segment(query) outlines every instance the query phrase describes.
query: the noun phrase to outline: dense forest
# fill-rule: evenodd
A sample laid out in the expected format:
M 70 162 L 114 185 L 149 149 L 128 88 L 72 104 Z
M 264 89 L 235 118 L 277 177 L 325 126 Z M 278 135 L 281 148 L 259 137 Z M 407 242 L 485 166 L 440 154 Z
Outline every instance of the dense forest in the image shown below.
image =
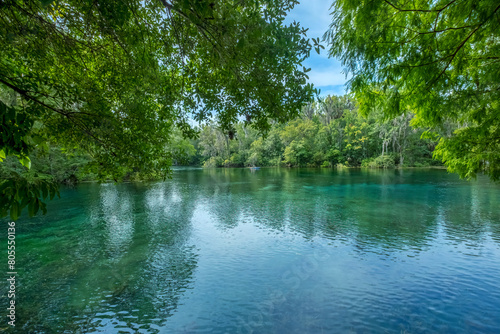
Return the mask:
M 354 0 L 337 0 L 332 3 L 330 27 L 321 38 L 312 38 L 298 21 L 288 22 L 287 15 L 298 4 L 298 0 L 209 1 L 192 0 L 178 1 L 99 0 L 93 1 L 11 1 L 0 5 L 0 174 L 0 217 L 9 214 L 14 221 L 25 207 L 32 217 L 47 198 L 52 198 L 57 191 L 57 182 L 73 183 L 82 178 L 109 180 L 165 178 L 173 165 L 189 164 L 211 167 L 272 166 L 367 166 L 374 167 L 434 165 L 433 157 L 442 162 L 448 170 L 469 179 L 483 172 L 493 180 L 500 180 L 500 78 L 499 3 L 493 0 L 429 1 L 409 2 L 397 1 L 365 2 Z M 319 92 L 309 77 L 305 62 L 315 52 L 324 52 L 340 61 L 349 79 L 346 85 L 350 97 L 328 97 L 313 103 Z
M 329 96 L 319 101 L 309 104 L 303 108 L 300 116 L 284 124 L 273 124 L 270 131 L 262 136 L 243 122 L 238 122 L 228 134 L 224 134 L 216 124 L 209 123 L 201 128 L 199 138 L 193 144 L 196 154 L 189 161 L 208 167 L 278 166 L 297 167 L 362 167 L 389 168 L 399 166 L 426 166 L 440 164 L 432 159 L 432 154 L 437 141 L 429 139 L 422 139 L 423 129 L 411 128 L 412 114 L 402 115 L 388 120 L 380 113 L 372 112 L 367 117 L 358 112 L 355 101 L 347 96 Z
M 229 131 L 224 131 L 217 122 L 209 122 L 198 128 L 198 135 L 192 140 L 184 138 L 179 130 L 173 131 L 169 151 L 170 159 L 174 165 L 187 165 L 209 167 L 281 166 L 286 167 L 365 167 L 376 168 L 417 167 L 440 165 L 440 161 L 431 159 L 437 141 L 423 136 L 424 130 L 411 127 L 412 114 L 401 115 L 392 119 L 386 119 L 382 113 L 373 112 L 366 116 L 362 115 L 356 107 L 357 103 L 350 97 L 346 96 L 329 96 L 307 105 L 303 108 L 300 116 L 284 124 L 278 123 L 273 124 L 268 132 L 263 134 L 243 121 L 236 122 Z M 52 145 L 47 153 L 37 152 L 31 159 L 32 169 L 25 168 L 15 159 L 7 159 L 6 163 L 1 165 L 0 176 L 6 176 L 13 171 L 35 175 L 61 183 L 74 184 L 79 181 L 96 179 L 96 175 L 90 172 L 88 166 L 93 162 L 91 156 L 77 151 L 68 151 Z M 133 169 L 128 169 L 124 174 L 124 180 L 156 179 L 161 177 L 160 171 Z

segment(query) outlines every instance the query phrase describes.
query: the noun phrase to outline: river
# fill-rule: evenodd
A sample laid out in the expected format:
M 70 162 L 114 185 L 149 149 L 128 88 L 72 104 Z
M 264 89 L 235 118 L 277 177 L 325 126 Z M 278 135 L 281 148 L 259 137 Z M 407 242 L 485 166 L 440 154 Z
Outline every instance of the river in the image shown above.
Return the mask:
M 500 187 L 483 178 L 468 183 L 442 170 L 278 169 L 175 169 L 172 178 L 166 182 L 109 184 L 85 184 L 61 190 L 61 198 L 48 203 L 48 214 L 30 219 L 24 216 L 16 222 L 17 309 L 16 332 L 24 333 L 500 333 Z M 7 249 L 7 226 L 3 223 L 0 246 Z M 7 307 L 7 299 L 2 297 L 1 310 Z M 4 283 L 1 293 L 5 297 L 8 286 Z M 6 251 L 2 269 L 7 272 Z

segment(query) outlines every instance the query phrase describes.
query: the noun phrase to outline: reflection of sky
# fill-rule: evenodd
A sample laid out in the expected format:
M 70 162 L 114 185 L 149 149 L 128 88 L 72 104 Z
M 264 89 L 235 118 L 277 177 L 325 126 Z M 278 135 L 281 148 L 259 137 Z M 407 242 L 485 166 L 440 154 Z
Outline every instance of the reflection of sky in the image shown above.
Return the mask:
M 103 184 L 100 191 L 103 219 L 106 224 L 108 241 L 107 246 L 110 252 L 116 256 L 114 257 L 120 257 L 120 253 L 126 250 L 127 247 L 132 240 L 134 230 L 133 209 L 133 204 L 131 200 L 129 192 L 120 192 L 114 184 Z
M 147 223 L 152 229 L 156 228 L 160 222 L 161 215 L 158 214 L 161 208 L 164 208 L 165 214 L 168 210 L 169 206 L 165 205 L 167 199 L 165 196 L 163 187 L 159 186 L 155 186 L 157 187 L 152 187 L 146 191 L 145 196 L 145 211 L 147 215 Z
M 500 271 L 497 259 L 500 251 L 488 234 L 478 230 L 474 236 L 463 232 L 478 212 L 484 212 L 482 194 L 468 184 L 452 192 L 433 186 L 410 186 L 406 184 L 381 185 L 369 182 L 352 185 L 329 185 L 324 182 L 314 186 L 297 178 L 291 179 L 286 191 L 278 191 L 284 179 L 254 178 L 254 183 L 232 182 L 212 175 L 209 182 L 199 182 L 200 200 L 196 202 L 192 218 L 193 232 L 191 240 L 196 246 L 199 256 L 192 289 L 182 297 L 177 310 L 167 323 L 167 332 L 201 332 L 206 329 L 222 328 L 229 332 L 320 332 L 320 325 L 327 332 L 342 332 L 352 327 L 367 332 L 382 332 L 390 328 L 402 328 L 410 332 L 430 332 L 445 325 L 453 333 L 459 328 L 466 328 L 477 319 L 486 323 L 479 329 L 487 329 L 496 322 L 486 319 L 498 313 L 495 308 L 499 295 L 488 292 L 495 284 L 494 279 Z M 486 310 L 477 312 L 475 303 L 470 301 L 471 295 L 477 295 Z M 456 324 L 457 319 L 464 319 L 468 324 Z M 455 211 L 460 211 L 454 217 L 449 214 Z
M 321 50 L 320 56 L 312 49 L 310 58 L 305 61 L 303 65 L 307 68 L 311 68 L 311 72 L 308 73 L 310 79 L 309 82 L 313 83 L 315 87 L 321 89 L 321 96 L 332 95 L 341 95 L 345 93 L 344 85 L 346 81 L 346 77 L 342 70 L 341 63 L 335 59 L 329 59 L 327 55 L 328 45 L 324 41 L 325 50 Z M 331 23 L 330 8 L 332 1 L 328 0 L 303 0 L 288 14 L 287 22 L 293 22 L 294 20 L 300 23 L 302 27 L 309 28 L 307 35 L 310 38 L 322 38 Z
M 301 333 L 386 332 L 435 333 L 496 333 L 500 325 L 500 291 L 497 286 L 500 275 L 500 214 L 498 210 L 500 187 L 479 180 L 468 184 L 443 171 L 426 172 L 394 171 L 263 169 L 255 173 L 242 169 L 193 170 L 176 172 L 168 182 L 143 185 L 82 185 L 74 194 L 50 203 L 49 216 L 40 218 L 40 230 L 19 234 L 23 241 L 23 248 L 34 254 L 20 253 L 20 263 L 27 263 L 19 320 L 30 319 L 25 332 L 41 332 L 58 324 L 61 329 L 81 328 L 81 332 L 216 333 Z M 71 208 L 83 204 L 90 206 L 91 218 L 79 211 L 79 217 L 59 221 L 50 215 L 65 207 L 61 218 L 73 214 Z M 84 204 L 87 197 L 92 198 L 91 205 Z

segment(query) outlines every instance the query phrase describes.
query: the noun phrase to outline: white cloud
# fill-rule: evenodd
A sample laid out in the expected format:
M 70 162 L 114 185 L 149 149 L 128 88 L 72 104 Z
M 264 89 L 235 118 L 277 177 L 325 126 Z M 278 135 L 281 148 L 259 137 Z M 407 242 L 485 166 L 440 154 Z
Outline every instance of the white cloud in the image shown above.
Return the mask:
M 310 80 L 308 81 L 312 83 L 316 86 L 320 86 L 343 85 L 347 81 L 345 76 L 337 66 L 332 66 L 327 68 L 312 68 L 311 72 L 308 73 Z

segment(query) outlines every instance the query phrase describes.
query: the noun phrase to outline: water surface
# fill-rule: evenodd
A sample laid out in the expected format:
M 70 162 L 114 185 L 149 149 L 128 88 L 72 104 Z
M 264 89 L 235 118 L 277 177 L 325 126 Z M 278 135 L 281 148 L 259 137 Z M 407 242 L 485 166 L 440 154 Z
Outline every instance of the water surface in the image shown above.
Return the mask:
M 167 182 L 130 184 L 84 184 L 72 189 L 62 189 L 61 198 L 48 204 L 49 214 L 31 219 L 23 218 L 17 222 L 17 332 L 30 333 L 500 333 L 500 187 L 483 178 L 472 182 L 463 181 L 441 170 L 389 170 L 263 169 L 256 171 L 245 169 L 179 169 Z M 6 249 L 7 230 L 2 228 L 0 248 Z M 6 308 L 6 285 L 2 285 L 1 310 Z M 6 254 L 1 266 L 6 273 Z

